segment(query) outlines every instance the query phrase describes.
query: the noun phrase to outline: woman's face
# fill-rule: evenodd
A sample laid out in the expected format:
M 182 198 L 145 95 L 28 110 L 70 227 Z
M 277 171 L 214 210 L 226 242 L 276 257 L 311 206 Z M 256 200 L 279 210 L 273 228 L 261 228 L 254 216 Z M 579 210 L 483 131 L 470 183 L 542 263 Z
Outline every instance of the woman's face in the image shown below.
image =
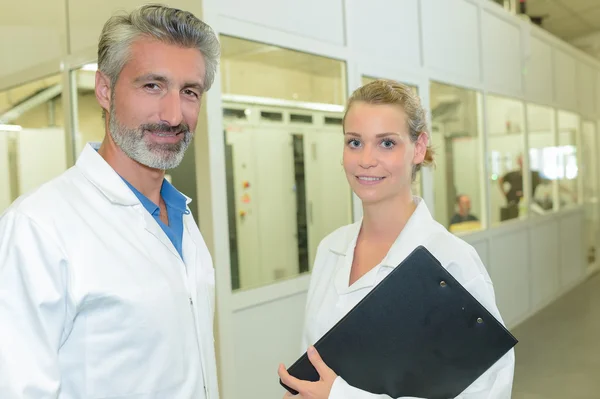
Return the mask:
M 343 164 L 347 178 L 352 189 L 363 203 L 374 203 L 390 199 L 411 195 L 412 172 L 413 166 L 423 162 L 427 145 L 427 135 L 423 133 L 415 143 L 410 140 L 406 114 L 399 105 L 375 105 L 362 102 L 355 102 L 350 108 L 346 116 L 344 126 L 345 145 L 343 155 Z

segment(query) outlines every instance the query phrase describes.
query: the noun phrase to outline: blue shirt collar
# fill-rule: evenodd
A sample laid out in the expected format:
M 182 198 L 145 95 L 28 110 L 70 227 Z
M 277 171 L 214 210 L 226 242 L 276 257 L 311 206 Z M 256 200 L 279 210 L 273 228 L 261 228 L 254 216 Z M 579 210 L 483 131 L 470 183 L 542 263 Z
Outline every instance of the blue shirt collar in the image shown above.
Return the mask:
M 187 198 L 182 194 L 170 183 L 164 178 L 161 190 L 161 195 L 167 207 L 183 213 L 187 214 Z M 154 203 L 122 177 L 123 180 L 136 196 L 147 210 L 154 216 L 159 215 L 159 206 Z

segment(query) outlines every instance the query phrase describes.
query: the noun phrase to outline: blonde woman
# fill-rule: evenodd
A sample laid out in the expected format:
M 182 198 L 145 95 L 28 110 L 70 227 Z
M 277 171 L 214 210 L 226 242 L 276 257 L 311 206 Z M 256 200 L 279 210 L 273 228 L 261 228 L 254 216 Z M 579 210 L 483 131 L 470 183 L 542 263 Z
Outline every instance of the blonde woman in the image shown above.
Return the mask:
M 351 386 L 326 365 L 312 346 L 361 300 L 419 245 L 425 246 L 460 283 L 498 319 L 502 320 L 496 305 L 492 282 L 476 251 L 468 244 L 450 233 L 432 217 L 424 201 L 420 198 L 412 195 L 411 186 L 420 167 L 433 163 L 433 153 L 428 144 L 425 113 L 417 96 L 406 86 L 395 82 L 379 80 L 368 84 L 355 91 L 349 100 L 343 122 L 345 145 L 343 152 L 343 167 L 352 190 L 361 200 L 363 208 L 363 219 L 338 229 L 322 240 L 319 246 L 313 269 L 306 307 L 305 327 L 303 333 L 303 348 L 308 348 L 309 358 L 319 373 L 321 381 L 313 382 L 299 380 L 289 375 L 282 364 L 279 368 L 279 375 L 283 383 L 299 392 L 295 397 L 317 399 L 388 399 L 388 396 L 367 392 Z M 510 398 L 514 371 L 514 353 L 512 349 L 458 397 L 462 399 L 497 399 Z M 285 398 L 293 396 L 287 392 Z

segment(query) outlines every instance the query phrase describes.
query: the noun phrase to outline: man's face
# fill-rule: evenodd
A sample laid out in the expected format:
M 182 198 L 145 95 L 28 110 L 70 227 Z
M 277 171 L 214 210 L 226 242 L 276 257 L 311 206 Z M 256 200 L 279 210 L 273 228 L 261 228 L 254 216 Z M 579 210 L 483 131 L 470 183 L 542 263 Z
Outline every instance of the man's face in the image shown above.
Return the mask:
M 459 209 L 461 214 L 466 215 L 470 213 L 471 207 L 471 202 L 469 197 L 467 196 L 462 196 L 459 201 Z
M 167 44 L 148 38 L 137 39 L 131 46 L 128 61 L 123 68 L 111 93 L 109 116 L 109 131 L 114 142 L 131 158 L 140 163 L 149 167 L 163 170 L 177 167 L 182 160 L 185 152 L 191 142 L 197 123 L 203 91 L 205 75 L 205 62 L 200 50 Z

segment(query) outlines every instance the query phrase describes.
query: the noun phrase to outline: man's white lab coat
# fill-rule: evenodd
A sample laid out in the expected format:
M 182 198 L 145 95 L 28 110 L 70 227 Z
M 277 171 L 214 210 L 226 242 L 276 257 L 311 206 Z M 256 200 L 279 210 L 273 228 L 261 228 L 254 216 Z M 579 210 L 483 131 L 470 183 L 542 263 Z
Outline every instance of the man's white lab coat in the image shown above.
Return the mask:
M 317 252 L 307 299 L 305 326 L 302 343 L 302 350 L 315 343 L 360 301 L 419 245 L 426 247 L 455 278 L 495 317 L 502 322 L 501 317 L 496 305 L 492 282 L 476 251 L 468 244 L 450 233 L 433 219 L 422 199 L 415 197 L 417 208 L 381 263 L 349 287 L 349 280 L 356 242 L 362 221 L 338 229 L 321 241 Z M 514 351 L 511 350 L 460 395 L 459 399 L 509 399 L 511 395 L 514 370 Z M 335 380 L 329 399 L 389 399 L 389 396 L 372 394 L 353 387 L 339 377 Z
M 183 249 L 184 261 L 161 228 L 119 176 L 89 144 L 73 168 L 31 193 L 18 199 L 0 218 L 0 399 L 29 398 L 91 399 L 98 398 L 159 399 L 218 398 L 213 332 L 214 296 L 214 271 L 211 257 L 191 214 L 184 215 Z

